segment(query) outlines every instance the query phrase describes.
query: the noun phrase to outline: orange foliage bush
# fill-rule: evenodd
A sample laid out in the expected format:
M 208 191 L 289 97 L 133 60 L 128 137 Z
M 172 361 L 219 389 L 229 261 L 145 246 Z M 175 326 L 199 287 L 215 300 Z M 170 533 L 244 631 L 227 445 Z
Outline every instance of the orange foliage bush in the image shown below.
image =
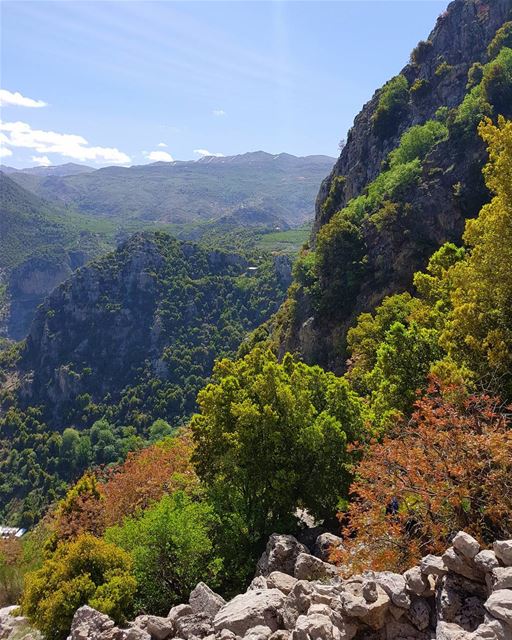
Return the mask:
M 463 529 L 485 543 L 497 538 L 512 537 L 512 434 L 509 415 L 496 399 L 485 395 L 465 397 L 454 387 L 441 389 L 436 381 L 432 380 L 426 395 L 416 403 L 414 413 L 409 423 L 400 424 L 379 443 L 371 444 L 356 469 L 356 479 L 351 488 L 353 500 L 347 513 L 339 514 L 347 524 L 344 529 L 346 540 L 344 551 L 333 553 L 332 560 L 353 570 L 374 569 L 393 569 L 401 571 L 411 566 L 427 553 L 440 553 L 447 547 L 451 535 Z
M 197 480 L 190 461 L 193 445 L 189 434 L 185 431 L 178 436 L 129 454 L 125 462 L 114 469 L 100 488 L 104 499 L 103 504 L 106 527 L 122 522 L 123 518 L 145 508 L 162 497 L 166 493 L 171 493 L 179 489 L 187 489 L 196 484 Z
M 90 472 L 86 472 L 59 503 L 53 517 L 53 527 L 54 533 L 53 542 L 73 540 L 83 533 L 89 533 L 98 537 L 102 535 L 105 529 L 104 499 L 100 485 L 95 475 Z

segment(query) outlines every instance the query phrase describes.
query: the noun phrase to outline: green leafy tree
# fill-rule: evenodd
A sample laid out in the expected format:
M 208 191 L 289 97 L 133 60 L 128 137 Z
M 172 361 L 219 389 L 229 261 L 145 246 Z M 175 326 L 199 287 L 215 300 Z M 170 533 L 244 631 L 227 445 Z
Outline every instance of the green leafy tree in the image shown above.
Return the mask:
M 158 502 L 146 510 L 138 517 L 126 518 L 123 524 L 108 529 L 105 535 L 107 540 L 116 544 L 130 552 L 134 560 L 134 571 L 138 585 L 136 600 L 136 610 L 147 611 L 162 615 L 166 614 L 170 606 L 186 600 L 190 592 L 199 580 L 205 580 L 214 588 L 221 565 L 220 561 L 215 555 L 212 533 L 215 521 L 212 509 L 207 503 L 194 500 L 182 492 L 178 491 L 172 495 L 165 496 Z
M 198 474 L 208 491 L 218 513 L 248 546 L 257 550 L 268 534 L 276 530 L 290 530 L 297 507 L 304 507 L 317 518 L 331 517 L 341 497 L 346 496 L 350 475 L 346 464 L 351 460 L 346 445 L 361 436 L 363 431 L 362 403 L 345 380 L 323 370 L 297 362 L 288 353 L 280 364 L 272 353 L 261 348 L 257 348 L 238 361 L 224 360 L 217 362 L 214 372 L 214 381 L 199 394 L 198 402 L 201 412 L 192 418 L 192 429 L 196 447 L 193 459 Z
M 451 275 L 454 283 L 452 298 L 453 309 L 449 315 L 446 329 L 441 339 L 450 354 L 456 361 L 467 366 L 509 399 L 512 391 L 512 320 L 510 312 L 512 308 L 512 278 L 510 266 L 512 262 L 512 123 L 500 116 L 497 127 L 489 119 L 481 125 L 480 132 L 489 146 L 490 161 L 484 171 L 488 187 L 495 194 L 491 202 L 483 207 L 478 217 L 467 222 L 464 239 L 469 248 L 467 258 L 455 266 Z

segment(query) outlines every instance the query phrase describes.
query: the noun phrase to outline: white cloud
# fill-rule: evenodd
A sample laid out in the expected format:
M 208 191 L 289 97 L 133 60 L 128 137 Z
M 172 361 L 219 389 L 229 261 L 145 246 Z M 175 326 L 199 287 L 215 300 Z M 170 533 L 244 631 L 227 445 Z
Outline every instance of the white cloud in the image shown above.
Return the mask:
M 159 142 L 157 146 L 163 148 L 165 148 L 169 146 L 165 143 L 163 142 Z
M 196 149 L 195 148 L 194 153 L 202 157 L 212 156 L 217 157 L 224 157 L 224 154 L 211 152 L 206 149 Z
M 0 148 L 0 158 L 12 156 L 13 155 L 11 150 L 7 148 L 1 147 Z
M 216 109 L 212 111 L 212 114 L 217 117 L 221 117 L 226 115 L 226 113 L 224 110 L 220 109 Z
M 55 132 L 32 129 L 29 124 L 22 122 L 0 122 L 0 131 L 7 132 L 0 135 L 0 139 L 7 146 L 33 149 L 41 154 L 55 153 L 79 161 L 93 161 L 101 163 L 126 164 L 130 162 L 130 157 L 116 148 L 89 146 L 87 140 L 81 136 L 72 134 L 63 134 Z
M 165 162 L 173 162 L 174 160 L 172 156 L 168 152 L 162 151 L 152 151 L 145 156 L 151 161 L 156 162 L 162 161 Z
M 24 96 L 18 92 L 12 92 L 5 89 L 0 89 L 0 106 L 17 106 L 33 108 L 38 108 L 47 106 L 47 103 L 41 100 L 35 100 Z
M 48 157 L 49 156 L 32 156 L 31 158 L 32 162 L 36 163 L 40 166 L 50 166 L 53 164 L 52 163 Z

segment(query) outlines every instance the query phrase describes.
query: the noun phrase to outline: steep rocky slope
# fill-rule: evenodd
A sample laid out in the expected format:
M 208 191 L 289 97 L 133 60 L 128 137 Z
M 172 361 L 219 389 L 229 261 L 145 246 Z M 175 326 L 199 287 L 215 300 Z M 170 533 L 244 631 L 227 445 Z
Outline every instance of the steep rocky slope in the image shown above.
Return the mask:
M 76 400 L 85 393 L 94 402 L 117 402 L 128 386 L 155 379 L 168 385 L 165 403 L 167 420 L 185 414 L 193 407 L 196 393 L 210 372 L 215 358 L 234 351 L 247 331 L 253 329 L 276 309 L 283 297 L 290 279 L 290 267 L 286 258 L 262 258 L 257 265 L 240 255 L 202 249 L 197 245 L 179 242 L 165 233 L 135 235 L 112 254 L 78 271 L 48 297 L 38 310 L 28 335 L 20 364 L 20 370 L 26 381 L 22 394 L 24 404 L 45 404 L 53 419 L 62 419 L 81 404 Z
M 318 640 L 428 640 L 507 640 L 512 635 L 512 541 L 496 541 L 491 549 L 482 549 L 476 540 L 463 531 L 453 537 L 452 546 L 441 556 L 425 556 L 419 565 L 411 568 L 402 575 L 388 571 L 368 572 L 343 579 L 337 575 L 336 567 L 324 562 L 329 546 L 335 537 L 320 536 L 315 545 L 315 556 L 292 536 L 272 535 L 258 567 L 258 574 L 246 591 L 228 602 L 200 582 L 190 595 L 189 603 L 172 607 L 167 618 L 142 615 L 126 628 L 118 628 L 110 618 L 87 606 L 82 607 L 76 612 L 68 640 L 167 640 L 173 638 L 181 640 Z
M 97 225 L 84 216 L 77 215 L 56 204 L 45 200 L 26 190 L 0 170 L 0 334 L 17 340 L 25 337 L 36 307 L 53 288 L 71 275 L 73 270 L 87 261 L 114 246 L 114 228 L 111 224 Z
M 484 115 L 512 115 L 512 100 L 499 100 L 491 89 L 492 78 L 504 70 L 503 61 L 494 62 L 486 49 L 499 28 L 511 18 L 512 0 L 455 0 L 441 16 L 427 40 L 419 44 L 411 56 L 411 62 L 393 79 L 375 93 L 356 118 L 344 148 L 330 175 L 322 184 L 317 200 L 311 251 L 296 282 L 293 294 L 278 323 L 278 333 L 281 350 L 298 350 L 307 361 L 319 363 L 339 371 L 343 369 L 345 357 L 344 342 L 346 331 L 360 312 L 372 309 L 388 294 L 411 287 L 413 273 L 424 266 L 429 256 L 445 241 L 460 241 L 466 218 L 474 216 L 488 196 L 480 173 L 487 155 L 475 126 Z M 403 135 L 432 124 L 444 127 L 445 133 L 415 156 L 411 154 L 402 166 L 402 174 L 390 172 L 393 162 L 391 152 L 400 146 Z M 501 88 L 510 93 L 510 78 L 503 72 Z M 482 81 L 483 67 L 487 62 L 487 78 Z

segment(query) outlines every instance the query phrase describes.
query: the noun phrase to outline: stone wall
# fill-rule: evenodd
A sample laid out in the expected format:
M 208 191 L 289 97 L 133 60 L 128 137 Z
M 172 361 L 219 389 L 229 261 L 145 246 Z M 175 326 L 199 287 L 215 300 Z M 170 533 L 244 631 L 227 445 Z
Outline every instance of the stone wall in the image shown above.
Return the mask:
M 292 536 L 272 535 L 257 568 L 257 574 L 246 592 L 227 602 L 203 583 L 199 583 L 190 595 L 189 602 L 172 608 L 167 617 L 140 616 L 126 628 L 120 629 L 106 616 L 86 606 L 77 611 L 68 640 L 198 640 L 418 640 L 512 640 L 512 540 L 495 542 L 492 549 L 481 549 L 476 539 L 461 531 L 453 539 L 451 547 L 441 556 L 425 556 L 419 565 L 411 568 L 402 575 L 388 571 L 368 572 L 345 579 L 340 578 L 336 567 L 326 562 L 330 546 L 342 544 L 342 540 L 326 533 L 317 539 L 312 553 Z

